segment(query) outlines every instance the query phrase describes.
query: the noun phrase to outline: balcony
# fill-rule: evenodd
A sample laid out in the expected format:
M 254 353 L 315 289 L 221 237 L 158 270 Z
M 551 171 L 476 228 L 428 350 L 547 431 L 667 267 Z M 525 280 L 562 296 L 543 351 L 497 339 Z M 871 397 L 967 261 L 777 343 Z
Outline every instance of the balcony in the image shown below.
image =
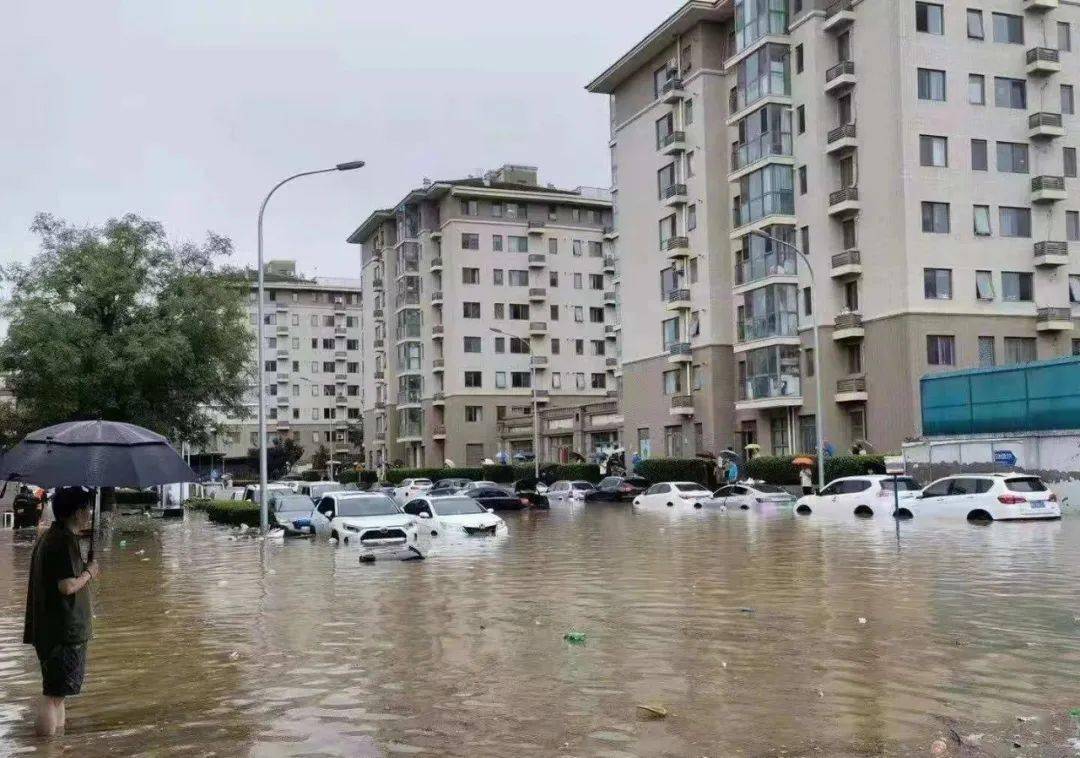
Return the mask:
M 276 334 L 279 336 L 287 336 L 289 332 L 289 328 L 288 324 L 280 323 L 276 325 Z
M 614 240 L 618 238 L 618 233 L 613 225 L 608 225 L 603 228 L 603 239 L 610 241 Z
M 385 371 L 373 371 L 373 377 L 376 382 L 381 382 L 385 381 Z
M 660 99 L 667 104 L 673 104 L 685 98 L 687 94 L 683 88 L 683 82 L 681 78 L 676 77 L 667 80 L 662 86 L 660 90 Z
M 348 396 L 341 394 L 336 394 L 335 397 L 335 404 L 339 406 L 344 406 L 348 404 Z
M 1038 267 L 1055 267 L 1067 265 L 1069 262 L 1069 254 L 1067 242 L 1061 241 L 1041 241 L 1034 244 L 1034 265 Z
M 529 300 L 533 302 L 543 302 L 547 297 L 546 288 L 540 288 L 534 287 L 529 289 Z
M 618 359 L 614 357 L 607 357 L 605 360 L 605 368 L 609 370 L 614 370 L 618 367 L 619 363 Z
M 1026 68 L 1028 75 L 1045 76 L 1061 71 L 1061 65 L 1059 51 L 1055 49 L 1043 47 L 1034 47 L 1026 51 Z
M 443 268 L 443 261 L 440 255 L 432 258 L 430 263 L 429 270 L 434 273 L 435 272 L 441 272 Z
M 1054 202 L 1067 199 L 1064 177 L 1043 175 L 1032 178 L 1031 183 L 1031 201 L 1037 203 Z
M 828 214 L 833 217 L 840 218 L 846 218 L 851 216 L 857 214 L 860 209 L 859 196 L 857 187 L 852 186 L 830 193 L 828 200 Z
M 662 202 L 665 206 L 672 207 L 688 203 L 688 190 L 686 184 L 676 183 L 668 186 L 664 188 L 661 194 L 661 198 Z
M 343 373 L 336 373 L 335 376 L 335 382 L 340 383 L 345 383 L 347 380 L 347 374 Z
M 288 406 L 289 402 L 289 398 L 287 395 L 277 394 L 276 397 L 276 404 L 279 406 Z
M 831 267 L 830 274 L 833 279 L 843 279 L 858 276 L 862 274 L 861 254 L 859 250 L 855 249 L 850 249 L 843 252 L 833 255 L 831 259 Z
M 374 308 L 373 311 L 373 318 L 376 320 L 384 320 L 385 316 L 385 311 L 381 308 Z
M 376 350 L 381 350 L 385 349 L 385 340 L 382 338 L 375 338 L 373 341 L 373 348 Z
M 842 94 L 856 84 L 855 71 L 855 65 L 853 61 L 848 60 L 839 63 L 827 70 L 825 78 L 825 92 L 838 95 Z
M 281 418 L 273 421 L 274 429 L 277 431 L 290 431 L 290 421 L 287 419 Z
M 1073 330 L 1072 312 L 1070 307 L 1047 307 L 1037 309 L 1036 320 L 1036 332 L 1056 332 L 1069 331 Z
M 1023 7 L 1025 11 L 1040 12 L 1044 12 L 1048 10 L 1057 9 L 1059 6 L 1059 0 L 1023 0 Z
M 528 264 L 530 268 L 541 269 L 546 266 L 546 254 L 533 253 L 528 255 Z
M 333 306 L 333 311 L 335 315 L 343 317 L 346 315 L 346 307 L 344 301 L 336 301 Z
M 692 349 L 689 343 L 675 343 L 669 346 L 668 355 L 668 363 L 687 363 L 692 361 Z
M 605 337 L 610 340 L 617 340 L 617 330 L 615 325 L 611 324 L 606 324 L 604 328 L 605 333 Z
M 856 130 L 856 124 L 852 123 L 835 128 L 828 132 L 826 151 L 829 154 L 841 154 L 853 150 L 857 147 Z
M 347 334 L 347 328 L 342 325 L 338 325 L 340 326 L 335 326 L 334 331 L 335 335 L 339 335 L 344 336 Z
M 661 138 L 659 146 L 660 152 L 665 155 L 672 155 L 684 152 L 687 148 L 686 141 L 686 136 L 684 131 L 673 131 Z
M 611 306 L 615 306 L 617 303 L 617 297 L 615 291 L 608 291 L 603 293 L 603 300 L 605 305 Z
M 822 24 L 822 30 L 828 33 L 839 34 L 848 28 L 855 20 L 854 12 L 852 6 L 852 0 L 838 0 L 828 5 L 825 10 L 825 18 Z
M 346 360 L 348 356 L 347 351 L 343 350 L 337 350 L 334 354 L 336 360 Z
M 687 310 L 691 308 L 691 297 L 690 290 L 685 288 L 670 290 L 666 296 L 665 303 L 665 307 L 667 311 Z
M 546 322 L 537 322 L 529 322 L 529 332 L 530 336 L 543 336 L 547 334 L 548 326 Z
M 374 435 L 374 440 L 377 445 L 385 445 L 387 437 L 385 432 L 376 432 Z
M 841 379 L 837 381 L 834 399 L 836 403 L 849 403 L 864 402 L 868 399 L 865 377 L 860 376 L 856 377 L 850 377 Z
M 373 290 L 378 291 L 382 291 L 384 288 L 384 280 L 381 278 L 374 278 L 372 281 L 372 286 Z
M 733 294 L 738 295 L 771 284 L 798 284 L 797 274 L 798 268 L 795 254 L 782 247 L 778 250 L 762 252 L 756 249 L 747 257 L 743 257 L 738 251 L 735 263 Z
M 616 271 L 616 261 L 614 256 L 608 255 L 603 257 L 602 266 L 603 273 L 614 274 Z
M 760 229 L 775 224 L 795 225 L 797 220 L 794 214 L 794 190 L 775 190 L 747 199 L 740 198 L 740 203 L 732 207 L 732 226 L 731 239 L 736 239 L 755 229 Z
M 665 251 L 667 258 L 674 260 L 689 257 L 690 253 L 689 239 L 685 236 L 674 236 L 663 241 L 661 248 Z
M 286 303 L 280 301 L 276 301 L 275 306 L 275 310 L 277 314 L 288 314 L 288 307 Z
M 437 358 L 432 360 L 432 369 L 434 373 L 443 373 L 445 369 L 445 360 L 441 358 Z
M 834 320 L 834 330 L 832 336 L 834 341 L 842 341 L 858 339 L 862 339 L 865 335 L 861 314 L 855 312 L 839 313 Z
M 443 302 L 443 292 L 440 290 L 433 290 L 430 295 L 431 305 L 441 305 Z
M 671 416 L 693 416 L 694 412 L 693 395 L 673 395 L 671 398 L 669 412 Z
M 376 401 L 374 404 L 375 411 L 380 412 L 385 412 L 387 409 L 387 405 L 385 401 Z
M 736 323 L 736 337 L 737 343 L 734 348 L 736 352 L 743 352 L 771 345 L 797 345 L 801 343 L 798 334 L 798 312 L 793 310 L 778 310 L 759 317 L 747 317 Z
M 775 161 L 787 164 L 793 164 L 793 157 L 792 136 L 790 132 L 773 131 L 764 133 L 748 142 L 741 144 L 733 145 L 731 155 L 731 171 L 728 176 L 728 180 L 733 182 L 756 167 L 759 163 L 771 159 L 780 159 Z
M 442 339 L 444 335 L 445 326 L 441 324 L 433 324 L 432 327 L 432 339 Z
M 530 358 L 530 366 L 539 370 L 545 370 L 549 364 L 549 360 L 548 356 L 542 355 L 532 355 Z
M 441 228 L 435 228 L 430 231 L 429 235 L 431 240 L 436 241 L 441 241 L 443 235 Z
M 546 222 L 542 220 L 529 220 L 527 223 L 527 234 L 534 235 L 542 235 L 546 229 Z
M 1037 112 L 1030 115 L 1028 120 L 1029 136 L 1034 139 L 1039 138 L 1051 139 L 1065 135 L 1062 114 L 1047 112 Z
M 433 392 L 432 403 L 433 406 L 445 406 L 445 402 L 446 400 L 444 392 L 439 391 L 434 393 Z
M 445 439 L 447 436 L 447 430 L 445 425 L 432 425 L 432 435 L 433 439 Z
M 276 381 L 279 383 L 283 383 L 288 382 L 289 378 L 289 374 L 285 372 L 278 372 L 276 375 Z
M 278 348 L 276 352 L 276 356 L 278 360 L 283 360 L 281 359 L 287 360 L 289 357 L 289 353 L 288 349 L 284 348 Z
M 550 398 L 550 394 L 549 390 L 539 389 L 532 390 L 532 396 L 536 403 L 541 404 L 549 403 Z

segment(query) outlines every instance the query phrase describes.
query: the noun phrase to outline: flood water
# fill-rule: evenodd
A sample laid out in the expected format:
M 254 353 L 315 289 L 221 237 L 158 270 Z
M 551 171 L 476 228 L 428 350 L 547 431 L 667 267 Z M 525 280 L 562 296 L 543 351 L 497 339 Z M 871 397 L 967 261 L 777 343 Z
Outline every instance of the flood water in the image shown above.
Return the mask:
M 631 507 L 592 506 L 508 515 L 510 536 L 447 543 L 426 561 L 359 563 L 356 551 L 306 539 L 277 544 L 239 539 L 195 513 L 178 522 L 118 519 L 101 554 L 104 574 L 96 584 L 95 627 L 84 694 L 68 703 L 68 735 L 48 746 L 32 738 L 30 706 L 41 685 L 33 649 L 20 644 L 30 541 L 0 532 L 0 753 L 203 755 L 722 756 L 927 754 L 934 739 L 945 739 L 949 755 L 963 754 L 956 738 L 969 738 L 989 755 L 1072 755 L 1076 724 L 1066 712 L 1080 705 L 1080 516 L 1056 522 L 990 524 L 833 520 L 779 513 L 635 512 Z M 636 707 L 662 704 L 669 716 L 649 721 Z M 584 645 L 563 641 L 568 630 L 586 633 Z

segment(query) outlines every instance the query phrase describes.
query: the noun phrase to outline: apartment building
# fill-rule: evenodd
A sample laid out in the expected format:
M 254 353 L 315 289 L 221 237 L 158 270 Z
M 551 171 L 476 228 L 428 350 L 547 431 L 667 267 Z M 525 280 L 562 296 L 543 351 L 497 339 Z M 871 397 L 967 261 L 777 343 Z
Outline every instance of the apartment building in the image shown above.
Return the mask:
M 250 324 L 264 342 L 265 398 L 269 444 L 291 435 L 304 449 L 304 463 L 323 445 L 334 457 L 357 454 L 361 440 L 361 380 L 364 358 L 361 349 L 361 292 L 359 279 L 317 277 L 310 280 L 297 274 L 295 261 L 288 260 L 269 261 L 264 274 L 265 303 L 262 328 L 257 323 L 257 284 L 253 272 L 242 286 L 248 290 L 248 308 Z M 244 419 L 224 419 L 225 432 L 217 436 L 205 453 L 224 458 L 227 471 L 246 460 L 249 450 L 258 445 L 257 388 L 254 383 L 247 398 L 248 416 Z
M 1074 89 L 1080 79 L 1080 51 L 1073 51 L 1080 6 L 1056 0 L 984 0 L 959 6 L 915 0 L 712 0 L 687 3 L 587 87 L 609 96 L 618 288 L 635 293 L 635 308 L 621 312 L 624 431 L 628 446 L 668 455 L 757 443 L 765 452 L 786 453 L 816 449 L 815 420 L 822 413 L 825 441 L 840 450 L 862 440 L 879 449 L 896 449 L 905 437 L 919 435 L 918 378 L 944 368 L 1019 362 L 1067 354 L 1080 347 L 1072 332 L 1080 290 L 1080 188 L 1077 183 Z M 815 375 L 812 326 L 820 327 L 820 375 Z M 668 408 L 648 401 L 660 393 L 669 396 Z M 808 257 L 812 273 L 792 247 Z
M 363 393 L 371 402 L 363 411 L 369 465 L 399 461 L 407 465 L 477 464 L 501 451 L 533 452 L 532 438 L 510 441 L 499 438 L 500 422 L 506 417 L 532 414 L 535 409 L 578 405 L 606 397 L 615 387 L 613 260 L 604 248 L 612 220 L 609 191 L 584 188 L 565 190 L 539 185 L 534 167 L 507 165 L 482 177 L 422 183 L 392 208 L 373 212 L 347 240 L 361 247 L 364 312 L 364 364 Z

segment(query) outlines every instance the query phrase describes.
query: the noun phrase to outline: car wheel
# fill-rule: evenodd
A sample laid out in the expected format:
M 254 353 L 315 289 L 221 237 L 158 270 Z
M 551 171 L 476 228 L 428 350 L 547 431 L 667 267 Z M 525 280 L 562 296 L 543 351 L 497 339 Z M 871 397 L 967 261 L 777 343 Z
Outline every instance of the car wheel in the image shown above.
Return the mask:
M 739 506 L 739 509 L 744 510 L 749 510 L 749 505 L 745 503 L 741 503 Z
M 994 520 L 992 516 L 988 511 L 981 509 L 977 509 L 967 515 L 967 520 L 973 522 L 986 523 L 991 522 Z
M 338 540 L 340 541 L 339 535 L 337 531 L 335 529 L 331 534 L 331 539 Z
M 806 504 L 801 504 L 796 506 L 795 513 L 801 515 L 809 515 L 813 512 L 810 506 Z
M 695 502 L 692 506 L 696 509 L 700 509 L 703 507 L 701 503 L 699 502 Z
M 901 507 L 896 512 L 894 515 L 896 519 L 903 520 L 908 520 L 912 519 L 914 514 L 908 509 Z
M 674 507 L 674 503 L 670 502 L 669 501 L 666 505 L 669 507 Z
M 873 509 L 866 505 L 858 505 L 854 511 L 854 515 L 858 517 L 872 517 L 874 514 Z

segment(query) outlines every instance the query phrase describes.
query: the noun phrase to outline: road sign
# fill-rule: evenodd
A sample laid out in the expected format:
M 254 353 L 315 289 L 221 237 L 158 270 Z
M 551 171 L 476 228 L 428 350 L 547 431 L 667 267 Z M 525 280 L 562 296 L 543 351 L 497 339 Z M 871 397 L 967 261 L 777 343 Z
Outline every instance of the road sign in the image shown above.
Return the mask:
M 905 462 L 904 458 L 901 456 L 884 456 L 885 474 L 896 475 L 902 475 L 906 473 Z
M 1015 466 L 1017 463 L 1016 455 L 1010 450 L 994 450 L 994 462 L 1006 466 Z

